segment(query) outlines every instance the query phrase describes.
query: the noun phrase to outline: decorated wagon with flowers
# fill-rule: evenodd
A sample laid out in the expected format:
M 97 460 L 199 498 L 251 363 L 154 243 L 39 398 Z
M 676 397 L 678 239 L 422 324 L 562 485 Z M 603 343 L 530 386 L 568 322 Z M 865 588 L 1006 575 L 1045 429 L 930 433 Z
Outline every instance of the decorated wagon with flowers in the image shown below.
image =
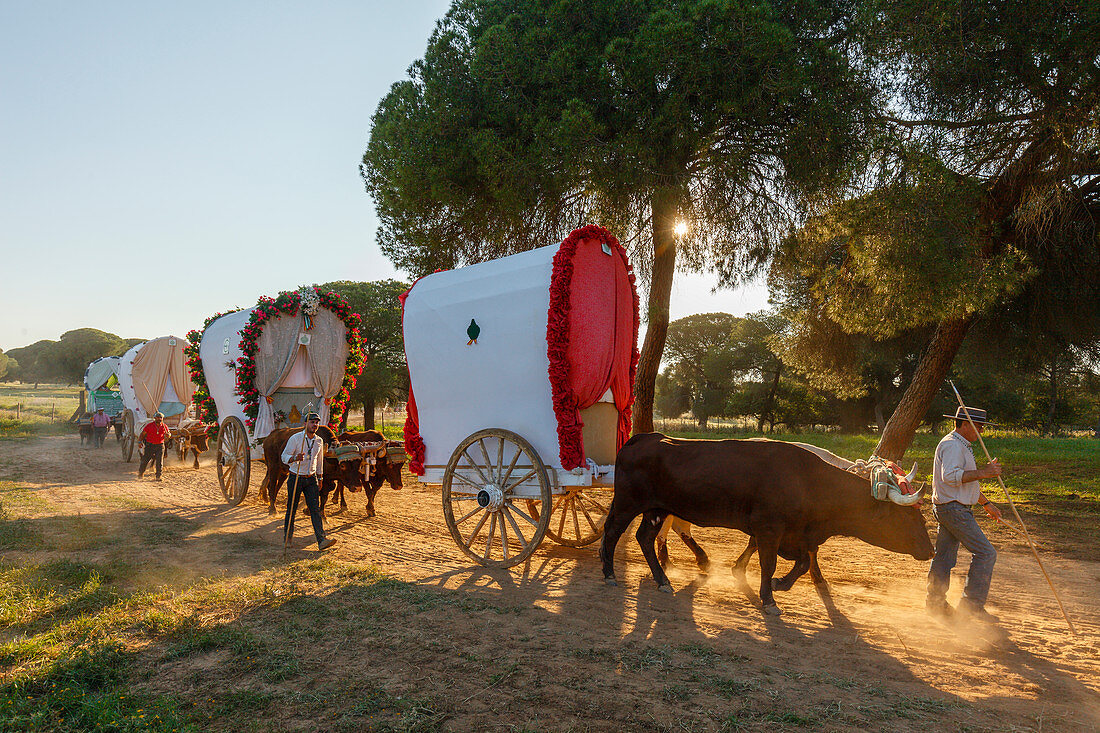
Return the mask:
M 515 566 L 531 555 L 546 535 L 568 546 L 584 546 L 600 538 L 613 491 L 615 455 L 630 435 L 634 377 L 637 363 L 638 300 L 630 261 L 618 240 L 602 227 L 587 226 L 571 233 L 563 243 L 420 278 L 402 298 L 404 342 L 411 381 L 404 440 L 412 471 L 425 483 L 441 487 L 445 522 L 462 552 L 482 564 L 503 567 Z
M 300 425 L 310 410 L 318 413 L 323 423 L 335 425 L 343 415 L 364 362 L 359 331 L 360 320 L 340 294 L 322 290 L 315 285 L 260 298 L 254 307 L 215 315 L 205 321 L 203 330 L 189 332 L 188 364 L 197 387 L 195 398 L 204 419 L 218 424 L 216 468 L 222 490 L 229 504 L 238 505 L 248 492 L 252 460 L 262 457 L 261 441 L 275 429 Z
M 188 372 L 184 350 L 187 342 L 182 338 L 170 335 L 143 342 L 132 347 L 119 359 L 116 375 L 119 395 L 122 405 L 121 417 L 122 425 L 121 445 L 124 461 L 132 460 L 135 445 L 141 432 L 157 412 L 164 414 L 164 422 L 172 432 L 165 449 L 176 448 L 181 461 L 191 434 L 205 432 L 205 427 L 192 414 L 192 398 L 195 387 Z

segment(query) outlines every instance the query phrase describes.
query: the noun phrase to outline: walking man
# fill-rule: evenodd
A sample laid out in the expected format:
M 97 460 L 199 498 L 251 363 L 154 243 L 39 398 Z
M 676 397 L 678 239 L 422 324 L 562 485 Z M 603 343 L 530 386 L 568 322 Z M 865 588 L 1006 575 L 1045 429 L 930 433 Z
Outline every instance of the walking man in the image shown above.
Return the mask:
M 997 552 L 979 526 L 972 512 L 972 506 L 977 503 L 995 520 L 1001 519 L 1001 511 L 981 492 L 979 480 L 1001 476 L 1002 469 L 996 458 L 978 469 L 971 446 L 988 423 L 985 410 L 960 406 L 954 415 L 955 429 L 941 440 L 935 452 L 932 483 L 933 514 L 938 524 L 934 555 L 929 572 L 926 605 L 929 612 L 937 616 L 948 617 L 954 612 L 946 599 L 951 572 L 955 565 L 960 544 L 973 554 L 958 611 L 987 622 L 997 621 L 984 608 L 987 598 Z
M 291 474 L 288 480 L 287 507 L 284 523 L 284 538 L 288 536 L 289 529 L 297 512 L 299 495 L 304 496 L 307 505 L 319 550 L 325 550 L 336 544 L 336 538 L 325 538 L 319 502 L 319 481 L 322 477 L 324 448 L 323 440 L 317 433 L 320 422 L 319 415 L 310 411 L 306 418 L 305 429 L 290 436 L 281 455 L 282 462 L 288 466 Z
M 137 478 L 141 479 L 151 460 L 155 467 L 155 481 L 161 481 L 162 467 L 165 443 L 170 436 L 170 430 L 164 423 L 164 414 L 158 411 L 154 416 L 153 422 L 149 423 L 143 428 L 142 435 L 143 450 Z
M 106 434 L 108 429 L 111 424 L 111 417 L 105 414 L 104 408 L 101 407 L 96 410 L 92 417 L 92 422 L 94 442 L 95 447 L 99 448 L 103 446 Z

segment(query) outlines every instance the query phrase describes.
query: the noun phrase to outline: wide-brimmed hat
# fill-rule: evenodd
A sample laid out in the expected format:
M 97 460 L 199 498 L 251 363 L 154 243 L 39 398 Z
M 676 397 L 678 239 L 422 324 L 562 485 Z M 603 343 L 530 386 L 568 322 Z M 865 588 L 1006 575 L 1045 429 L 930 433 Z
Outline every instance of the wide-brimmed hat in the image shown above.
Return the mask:
M 966 421 L 968 416 L 973 423 L 983 425 L 993 425 L 995 424 L 987 420 L 987 412 L 983 409 L 971 407 L 965 407 L 959 406 L 954 415 L 943 414 L 943 416 L 957 420 Z
M 315 420 L 320 421 L 320 417 L 317 413 L 313 412 L 309 412 L 305 417 L 305 421 Z

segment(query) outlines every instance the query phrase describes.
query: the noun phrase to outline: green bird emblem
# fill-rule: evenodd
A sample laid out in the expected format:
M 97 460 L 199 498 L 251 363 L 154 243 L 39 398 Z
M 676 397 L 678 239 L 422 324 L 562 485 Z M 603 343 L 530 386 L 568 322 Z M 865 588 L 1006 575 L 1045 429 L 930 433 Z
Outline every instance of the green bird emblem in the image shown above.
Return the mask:
M 466 332 L 470 339 L 467 343 L 467 345 L 476 345 L 478 337 L 479 337 L 481 330 L 473 317 L 466 331 Z

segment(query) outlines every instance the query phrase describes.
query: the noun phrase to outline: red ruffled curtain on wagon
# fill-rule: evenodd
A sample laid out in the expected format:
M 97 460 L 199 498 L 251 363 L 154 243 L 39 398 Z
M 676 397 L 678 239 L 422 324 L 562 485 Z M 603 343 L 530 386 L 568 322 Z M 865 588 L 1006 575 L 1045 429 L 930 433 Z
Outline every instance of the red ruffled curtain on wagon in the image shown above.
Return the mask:
M 584 465 L 585 459 L 580 411 L 596 403 L 610 389 L 618 412 L 617 449 L 630 438 L 634 380 L 637 365 L 638 301 L 634 278 L 625 251 L 614 236 L 601 226 L 589 225 L 571 233 L 562 244 L 554 258 L 547 331 L 549 373 L 557 422 L 561 464 L 566 470 Z
M 409 378 L 409 395 L 406 408 L 406 419 L 403 431 L 405 451 L 410 458 L 409 463 L 409 469 L 414 475 L 423 476 L 425 472 L 424 461 L 426 457 L 426 446 L 419 431 L 418 413 L 413 392 L 411 372 Z M 402 327 L 404 312 L 405 302 L 412 287 L 412 286 L 398 297 L 402 308 Z M 412 284 L 414 286 L 421 278 Z

